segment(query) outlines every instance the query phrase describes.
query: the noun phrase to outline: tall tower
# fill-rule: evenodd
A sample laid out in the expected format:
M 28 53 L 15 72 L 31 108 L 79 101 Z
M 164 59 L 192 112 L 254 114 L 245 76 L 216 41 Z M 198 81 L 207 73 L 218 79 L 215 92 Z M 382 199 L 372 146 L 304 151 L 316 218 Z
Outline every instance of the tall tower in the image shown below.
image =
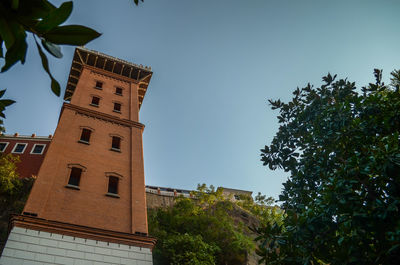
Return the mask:
M 23 260 L 27 265 L 31 261 L 53 264 L 98 264 L 147 264 L 152 264 L 151 252 L 156 240 L 148 236 L 143 160 L 142 134 L 144 127 L 139 121 L 139 110 L 152 75 L 150 68 L 137 65 L 97 52 L 82 48 L 76 48 L 74 55 L 64 99 L 68 102 L 63 104 L 58 124 L 51 144 L 44 159 L 22 215 L 14 216 L 11 222 L 11 231 L 1 259 L 0 264 L 9 264 L 8 260 Z

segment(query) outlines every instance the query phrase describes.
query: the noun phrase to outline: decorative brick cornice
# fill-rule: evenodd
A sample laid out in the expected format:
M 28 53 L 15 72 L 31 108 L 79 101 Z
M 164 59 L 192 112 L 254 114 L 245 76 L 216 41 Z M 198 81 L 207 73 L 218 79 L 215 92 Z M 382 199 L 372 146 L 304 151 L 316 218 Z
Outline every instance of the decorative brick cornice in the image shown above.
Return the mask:
M 89 227 L 54 221 L 23 215 L 12 215 L 9 227 L 10 232 L 14 226 L 29 229 L 70 236 L 107 242 L 147 248 L 153 249 L 156 243 L 156 238 L 149 236 L 132 234 L 113 231 Z
M 75 111 L 76 113 L 88 116 L 102 120 L 120 125 L 128 127 L 134 127 L 143 130 L 145 126 L 142 124 L 138 122 L 124 119 L 121 119 L 105 113 L 92 110 L 68 103 L 64 103 L 61 112 L 62 113 L 64 109 L 69 109 Z

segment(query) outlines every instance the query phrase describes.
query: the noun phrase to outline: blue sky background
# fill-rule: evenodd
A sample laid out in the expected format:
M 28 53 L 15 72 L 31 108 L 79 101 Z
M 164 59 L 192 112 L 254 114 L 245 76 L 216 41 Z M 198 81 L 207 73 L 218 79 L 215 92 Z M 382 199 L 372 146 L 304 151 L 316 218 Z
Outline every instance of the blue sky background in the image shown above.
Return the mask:
M 150 185 L 192 189 L 199 183 L 204 183 L 259 192 L 277 198 L 287 177 L 285 173 L 271 171 L 260 162 L 260 149 L 270 143 L 278 128 L 276 113 L 268 107 L 267 98 L 289 100 L 293 90 L 309 83 L 320 85 L 322 76 L 329 72 L 356 82 L 361 86 L 373 81 L 373 68 L 384 69 L 384 79 L 388 81 L 390 71 L 400 68 L 400 1 L 345 0 L 339 1 L 301 0 L 209 0 L 199 1 L 177 0 L 146 0 L 138 6 L 127 0 L 87 0 L 74 2 L 74 10 L 67 24 L 81 24 L 89 26 L 104 34 L 86 47 L 135 63 L 152 66 L 154 73 L 140 113 L 141 122 L 146 125 L 144 136 L 144 151 L 146 182 Z M 18 103 L 7 109 L 5 124 L 8 133 L 48 135 L 53 133 L 56 127 L 62 100 L 50 93 L 50 80 L 42 69 L 39 57 L 30 35 L 27 62 L 23 65 L 17 65 L 0 77 L 1 88 L 7 88 L 6 97 L 15 99 Z M 64 59 L 50 58 L 51 71 L 65 90 L 74 47 L 63 47 Z M 58 6 L 63 1 L 51 1 Z

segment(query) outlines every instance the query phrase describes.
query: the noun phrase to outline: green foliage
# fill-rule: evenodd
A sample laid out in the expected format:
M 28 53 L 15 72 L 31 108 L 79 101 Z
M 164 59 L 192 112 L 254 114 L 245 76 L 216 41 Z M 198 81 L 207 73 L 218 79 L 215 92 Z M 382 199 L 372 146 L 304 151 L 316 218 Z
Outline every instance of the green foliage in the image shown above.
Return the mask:
M 73 6 L 72 1 L 62 3 L 59 9 L 46 0 L 5 0 L 0 2 L 0 56 L 6 61 L 0 72 L 5 72 L 18 62 L 24 63 L 28 46 L 26 42 L 27 33 L 32 33 L 35 38 L 36 43 L 42 62 L 42 66 L 48 74 L 51 80 L 51 88 L 54 94 L 60 96 L 60 85 L 53 77 L 50 72 L 47 58 L 37 41 L 36 36 L 40 39 L 43 46 L 49 53 L 57 58 L 62 58 L 61 48 L 56 44 L 79 45 L 84 45 L 90 41 L 100 36 L 101 34 L 92 29 L 79 25 L 73 25 L 61 26 L 68 18 L 72 12 Z M 7 49 L 4 55 L 2 49 L 3 41 Z
M 0 228 L 0 254 L 7 238 L 8 225 L 9 219 L 11 214 L 21 214 L 30 191 L 33 184 L 34 180 L 33 178 L 26 178 L 20 179 L 16 171 L 16 164 L 19 160 L 19 156 L 13 156 L 11 154 L 7 155 L 2 155 L 0 158 Z
M 0 117 L 5 118 L 5 116 L 4 112 L 6 107 L 15 103 L 15 101 L 7 99 L 1 99 L 0 101 Z M 6 91 L 7 90 L 0 90 L 0 98 L 2 98 L 4 95 Z M 0 131 L 3 132 L 4 130 L 4 129 L 1 125 L 0 127 Z M 1 124 L 3 124 L 2 120 L 0 119 Z
M 392 72 L 391 85 L 386 85 L 381 81 L 382 71 L 374 69 L 376 82 L 362 88 L 359 94 L 354 83 L 343 79 L 336 81 L 336 77 L 329 74 L 323 78 L 324 84 L 317 88 L 308 85 L 293 92 L 294 96 L 290 102 L 270 101 L 272 108 L 280 111 L 278 118 L 281 125 L 271 144 L 262 149 L 262 161 L 272 169 L 280 168 L 291 173 L 280 197 L 285 214 L 283 223 L 273 223 L 258 229 L 262 246 L 259 253 L 266 264 L 400 264 L 400 153 L 399 144 L 400 114 L 400 71 Z
M 172 208 L 151 210 L 148 212 L 149 228 L 150 234 L 157 237 L 158 241 L 153 253 L 155 264 L 244 264 L 246 260 L 248 252 L 255 249 L 255 244 L 251 236 L 248 235 L 249 229 L 244 225 L 236 220 L 231 216 L 236 206 L 235 204 L 222 196 L 222 190 L 215 191 L 213 186 L 208 187 L 204 184 L 198 186 L 198 190 L 192 194 L 197 199 L 184 198 L 182 197 L 177 199 L 175 204 Z
M 16 164 L 20 161 L 18 156 L 15 156 L 11 154 L 1 154 L 0 159 L 0 195 L 12 195 L 22 184 L 19 178 L 19 176 L 17 172 L 17 168 Z
M 216 246 L 205 243 L 200 235 L 190 235 L 186 233 L 184 234 L 171 235 L 163 241 L 163 248 L 165 251 L 164 255 L 171 258 L 171 264 L 194 265 L 211 265 L 215 264 L 215 260 L 214 255 L 220 249 Z

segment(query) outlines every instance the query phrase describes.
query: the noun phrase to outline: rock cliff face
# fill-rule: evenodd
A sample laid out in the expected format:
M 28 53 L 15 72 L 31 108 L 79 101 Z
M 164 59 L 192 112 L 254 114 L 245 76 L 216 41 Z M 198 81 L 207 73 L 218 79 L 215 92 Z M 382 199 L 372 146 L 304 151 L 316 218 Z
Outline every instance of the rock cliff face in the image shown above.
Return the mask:
M 174 198 L 175 200 L 174 194 L 159 194 L 152 192 L 146 191 L 146 198 L 147 208 L 149 209 L 162 208 L 166 208 L 174 206 Z M 248 227 L 257 227 L 259 224 L 259 220 L 249 212 L 243 209 L 238 206 L 234 205 L 233 209 L 229 213 L 233 220 L 237 224 L 241 222 Z M 244 265 L 258 265 L 259 256 L 253 251 L 247 254 L 247 261 Z M 252 232 L 248 232 L 247 235 L 255 239 L 256 235 Z

